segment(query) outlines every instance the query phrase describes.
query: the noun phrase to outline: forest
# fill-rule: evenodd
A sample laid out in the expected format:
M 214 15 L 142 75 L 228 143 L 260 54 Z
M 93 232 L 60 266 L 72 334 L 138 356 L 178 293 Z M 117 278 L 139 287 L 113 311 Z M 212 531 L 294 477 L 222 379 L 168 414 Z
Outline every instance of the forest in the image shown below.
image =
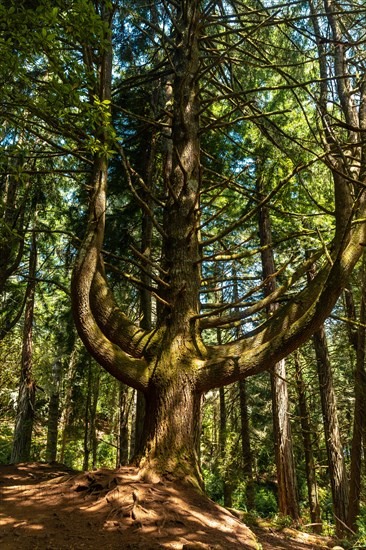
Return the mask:
M 366 5 L 363 0 L 2 0 L 0 4 L 1 104 L 0 155 L 0 465 L 41 462 L 62 464 L 77 471 L 133 465 L 149 480 L 171 479 L 195 487 L 223 506 L 345 539 L 356 548 L 366 548 L 366 378 L 365 363 L 366 305 Z

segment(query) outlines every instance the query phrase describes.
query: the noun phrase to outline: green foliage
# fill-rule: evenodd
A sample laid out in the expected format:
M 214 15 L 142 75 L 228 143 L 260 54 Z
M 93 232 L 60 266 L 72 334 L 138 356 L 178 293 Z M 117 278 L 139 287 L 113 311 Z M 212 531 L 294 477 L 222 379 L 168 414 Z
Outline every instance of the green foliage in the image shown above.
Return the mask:
M 255 499 L 255 505 L 257 513 L 262 517 L 270 517 L 276 514 L 278 510 L 276 498 L 274 494 L 270 489 L 264 487 L 260 487 L 256 492 Z
M 1 421 L 0 440 L 0 464 L 9 464 L 11 456 L 12 445 L 13 427 L 13 423 Z
M 352 548 L 356 549 L 358 548 L 362 548 L 366 547 L 366 508 L 365 506 L 361 508 L 360 513 L 357 519 L 357 537 L 354 539 Z

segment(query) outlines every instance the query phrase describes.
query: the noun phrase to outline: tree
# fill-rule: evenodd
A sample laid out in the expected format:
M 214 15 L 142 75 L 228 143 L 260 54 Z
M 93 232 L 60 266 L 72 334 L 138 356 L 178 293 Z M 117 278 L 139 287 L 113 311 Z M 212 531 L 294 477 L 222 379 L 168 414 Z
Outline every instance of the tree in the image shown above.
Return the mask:
M 245 6 L 240 2 L 215 3 L 194 1 L 135 3 L 71 0 L 67 11 L 44 0 L 36 10 L 17 7 L 12 17 L 43 28 L 33 35 L 26 66 L 32 65 L 34 72 L 20 71 L 17 79 L 26 79 L 40 94 L 19 96 L 3 110 L 13 124 L 20 124 L 13 108 L 22 104 L 28 111 L 34 128 L 55 151 L 62 152 L 65 170 L 75 167 L 88 172 L 87 188 L 78 193 L 78 203 L 88 207 L 86 234 L 80 245 L 72 276 L 72 304 L 77 330 L 89 353 L 115 378 L 145 394 L 146 413 L 138 461 L 145 473 L 174 475 L 201 484 L 197 449 L 201 394 L 271 368 L 312 335 L 329 314 L 362 251 L 365 240 L 364 147 L 364 85 L 353 70 L 352 59 L 345 56 L 337 33 L 335 50 L 318 57 L 326 64 L 307 72 L 301 68 L 316 56 L 309 45 L 318 32 L 308 38 L 300 26 L 293 31 L 296 47 L 288 24 L 289 36 L 281 32 L 272 7 Z M 224 260 L 236 263 L 252 277 L 260 250 L 255 220 L 260 206 L 279 207 L 281 195 L 292 199 L 303 186 L 299 211 L 323 213 L 322 204 L 312 197 L 310 180 L 321 175 L 329 195 L 334 182 L 334 211 L 326 208 L 328 226 L 286 233 L 278 244 L 287 243 L 290 252 L 313 241 L 314 256 L 305 262 L 289 253 L 277 269 L 282 276 L 277 288 L 265 297 L 262 284 L 240 289 L 241 301 L 202 311 L 199 296 L 207 264 Z M 154 301 L 153 329 L 145 329 L 118 304 L 110 287 L 105 250 L 106 215 L 114 206 L 106 200 L 111 156 L 118 158 L 131 201 L 149 216 L 154 228 L 155 248 L 151 255 L 136 252 L 129 265 L 151 266 L 151 285 L 130 274 L 128 280 L 150 291 Z M 151 191 L 144 181 L 128 144 L 133 131 L 130 121 L 144 119 L 141 98 L 133 113 L 112 103 L 118 91 L 132 98 L 130 89 L 139 90 L 148 82 L 158 82 L 160 97 L 165 97 L 157 117 L 150 116 L 146 122 L 159 129 L 159 146 L 156 151 L 157 188 Z M 276 148 L 278 160 L 271 189 L 259 203 L 251 179 L 253 152 L 251 142 L 260 136 Z M 210 342 L 210 328 L 229 327 L 242 323 L 244 336 L 218 346 Z M 115 50 L 116 38 L 128 33 L 134 36 L 132 62 L 118 58 Z M 317 258 L 318 270 L 314 279 L 306 284 L 304 275 Z M 268 320 L 263 320 L 267 306 L 278 301 L 281 305 Z M 15 48 L 24 49 L 24 36 L 12 37 Z M 330 10 L 318 16 L 332 23 L 337 15 Z M 292 123 L 295 115 L 302 121 L 298 135 Z M 250 268 L 239 262 L 250 257 L 257 258 Z M 117 83 L 114 62 L 118 64 L 123 79 Z M 273 95 L 277 100 L 276 109 L 270 110 Z M 356 87 L 347 89 L 351 74 Z M 306 100 L 316 108 L 303 109 Z M 280 22 L 287 25 L 286 9 Z M 290 50 L 294 68 L 286 56 Z M 355 23 L 353 33 L 362 32 Z
M 328 457 L 328 462 L 332 492 L 335 520 L 338 534 L 343 535 L 346 526 L 349 496 L 349 489 L 343 450 L 340 434 L 336 400 L 333 383 L 332 370 L 329 355 L 324 325 L 323 325 L 314 333 L 313 340 L 316 357 L 323 416 L 323 420 Z
M 300 354 L 297 350 L 294 354 L 295 378 L 299 402 L 299 406 L 301 429 L 304 446 L 305 465 L 308 494 L 308 499 L 310 511 L 310 516 L 314 532 L 321 533 L 322 528 L 317 481 L 316 476 L 315 464 L 312 441 L 314 437 L 314 432 L 312 428 L 311 423 L 306 396 L 306 387 L 302 372 L 302 367 L 300 361 Z
M 17 409 L 17 413 L 11 458 L 12 463 L 29 461 L 35 408 L 35 398 L 36 384 L 33 377 L 32 366 L 33 338 L 34 305 L 35 297 L 37 260 L 36 237 L 33 231 L 29 259 L 29 279 L 26 294 L 26 300 L 24 316 L 23 337 L 21 363 L 21 368 Z
M 350 489 L 349 494 L 349 505 L 347 519 L 347 526 L 355 532 L 357 528 L 356 520 L 360 512 L 361 480 L 362 448 L 362 441 L 365 430 L 364 413 L 365 407 L 366 385 L 365 358 L 365 292 L 366 286 L 365 255 L 363 255 L 360 279 L 359 321 L 357 325 L 355 306 L 351 288 L 346 289 L 345 296 L 346 309 L 350 323 L 356 323 L 356 328 L 354 324 L 349 326 L 349 335 L 350 343 L 355 349 L 356 357 L 355 380 L 355 397 L 351 451 L 351 460 L 349 485 Z
M 62 371 L 62 362 L 57 358 L 52 367 L 52 386 L 49 404 L 48 423 L 47 439 L 46 458 L 48 462 L 52 462 L 56 461 L 57 453 L 58 426 L 59 422 L 60 383 Z
M 147 406 L 141 466 L 146 470 L 193 478 L 199 475 L 194 444 L 200 393 L 218 387 L 268 368 L 303 342 L 329 313 L 361 252 L 364 228 L 362 224 L 351 230 L 352 201 L 350 185 L 339 160 L 333 171 L 336 182 L 336 232 L 331 257 L 311 283 L 260 327 L 239 341 L 218 347 L 204 345 L 200 334 L 199 313 L 198 297 L 200 286 L 199 198 L 201 181 L 200 159 L 199 44 L 202 14 L 198 3 L 194 2 L 189 5 L 179 4 L 174 19 L 171 60 L 174 69 L 172 119 L 172 138 L 173 150 L 162 224 L 158 228 L 162 235 L 162 258 L 159 269 L 162 278 L 158 286 L 160 308 L 155 331 L 147 333 L 132 324 L 116 306 L 107 285 L 103 267 L 99 256 L 103 241 L 106 186 L 108 175 L 108 163 L 106 155 L 99 152 L 95 157 L 91 184 L 93 195 L 90 202 L 88 228 L 74 269 L 72 295 L 75 320 L 80 335 L 91 354 L 112 374 L 145 394 Z M 103 54 L 99 73 L 105 77 L 99 83 L 99 101 L 108 105 L 111 95 L 111 51 L 110 46 Z M 275 292 L 261 302 L 273 302 Z M 360 189 L 359 204 L 363 207 L 363 194 Z M 99 138 L 106 144 L 106 133 Z

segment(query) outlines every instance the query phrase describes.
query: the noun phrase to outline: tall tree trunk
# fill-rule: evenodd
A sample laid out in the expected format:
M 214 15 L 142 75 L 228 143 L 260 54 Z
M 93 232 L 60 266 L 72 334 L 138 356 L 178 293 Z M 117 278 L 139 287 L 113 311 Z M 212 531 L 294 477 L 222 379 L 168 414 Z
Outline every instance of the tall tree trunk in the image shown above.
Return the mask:
M 288 392 L 286 376 L 285 360 L 281 360 L 275 366 L 271 372 L 272 404 L 275 450 L 278 484 L 278 496 L 279 510 L 281 514 L 289 516 L 294 520 L 298 519 L 300 515 L 298 501 L 296 474 L 293 453 L 292 437 L 291 428 L 288 415 Z
M 27 293 L 24 317 L 23 338 L 21 362 L 21 369 L 17 413 L 14 434 L 11 458 L 11 462 L 15 463 L 29 461 L 34 418 L 35 396 L 35 390 L 36 386 L 32 372 L 33 336 L 34 304 L 35 299 L 37 254 L 35 231 L 33 231 L 30 249 L 29 264 L 29 279 L 27 287 Z
M 77 344 L 77 340 L 75 337 L 72 350 L 70 354 L 67 370 L 64 383 L 65 385 L 65 401 L 63 404 L 60 423 L 61 437 L 61 441 L 58 461 L 63 464 L 65 460 L 65 454 L 70 417 L 72 412 L 72 398 L 73 382 L 76 364 Z
M 357 330 L 352 329 L 352 325 L 349 323 L 350 333 L 349 331 L 350 343 L 354 346 L 356 353 L 355 388 L 355 399 L 351 455 L 350 478 L 350 487 L 348 517 L 348 527 L 354 531 L 357 531 L 357 525 L 356 520 L 360 510 L 361 480 L 362 452 L 362 443 L 363 435 L 366 429 L 365 415 L 366 403 L 366 381 L 365 358 L 365 347 L 366 333 L 365 329 L 366 317 L 366 257 L 364 253 L 363 259 L 361 277 L 361 294 L 360 299 L 359 322 Z M 350 289 L 346 293 L 346 305 L 348 318 L 352 321 L 356 321 L 356 317 L 353 296 Z
M 270 371 L 272 396 L 273 429 L 278 485 L 278 501 L 280 514 L 291 516 L 296 521 L 300 515 L 298 501 L 297 484 L 293 454 L 292 435 L 288 411 L 289 407 L 285 360 L 281 359 Z M 264 205 L 259 211 L 259 232 L 260 236 L 263 279 L 267 281 L 264 292 L 268 295 L 276 289 L 276 283 L 274 275 L 276 271 L 272 246 L 272 240 L 270 218 L 268 208 Z M 278 309 L 278 304 L 272 303 L 268 308 L 268 316 Z M 261 177 L 258 173 L 257 187 L 259 196 L 262 196 Z
M 97 467 L 97 456 L 98 442 L 96 420 L 96 415 L 99 396 L 100 384 L 100 379 L 101 373 L 98 365 L 93 365 L 92 372 L 92 391 L 90 409 L 90 440 L 92 452 L 92 467 L 93 469 Z
M 152 267 L 150 263 L 152 254 L 153 224 L 151 217 L 145 210 L 142 214 L 141 239 L 141 250 L 143 266 L 141 273 L 141 279 L 146 288 L 140 289 L 140 327 L 149 332 L 152 328 L 152 298 L 151 293 L 148 289 L 151 284 L 151 279 Z M 142 174 L 145 184 L 144 202 L 150 211 L 153 206 L 152 200 L 154 177 L 156 169 L 155 163 L 156 161 L 157 141 L 157 129 L 153 126 L 150 133 L 147 133 L 147 136 L 143 158 Z M 143 426 L 146 406 L 145 401 L 145 397 L 142 392 L 137 391 L 136 405 L 135 436 L 135 453 L 140 453 L 142 446 L 142 440 Z M 160 84 L 155 84 L 152 91 L 150 103 L 154 116 L 158 116 L 159 106 Z M 158 26 L 158 19 L 155 6 L 153 6 L 153 20 Z
M 295 377 L 299 401 L 300 421 L 304 448 L 306 476 L 308 493 L 308 498 L 313 532 L 320 534 L 322 530 L 322 526 L 316 476 L 316 472 L 313 451 L 312 439 L 314 435 L 311 425 L 310 415 L 308 409 L 305 384 L 302 373 L 299 354 L 300 353 L 296 352 L 293 354 L 295 367 Z
M 255 489 L 253 473 L 253 459 L 251 447 L 250 432 L 250 426 L 247 402 L 247 398 L 246 379 L 238 381 L 240 408 L 241 430 L 242 458 L 243 456 L 243 472 L 246 483 L 246 506 L 248 510 L 253 510 L 255 507 Z M 234 303 L 239 303 L 239 297 L 237 271 L 235 266 L 233 266 L 232 277 L 233 275 L 233 299 Z M 239 326 L 236 330 L 236 337 L 239 339 L 242 334 Z
M 246 506 L 249 511 L 255 508 L 255 490 L 253 472 L 253 460 L 251 448 L 249 416 L 248 413 L 247 400 L 246 381 L 242 379 L 239 383 L 240 412 L 241 424 L 241 437 L 243 461 L 243 471 L 246 484 Z
M 118 450 L 118 465 L 125 465 L 128 463 L 129 455 L 128 412 L 129 412 L 128 399 L 128 387 L 124 384 L 120 382 L 119 385 L 119 427 Z
M 87 390 L 85 406 L 84 415 L 84 449 L 83 470 L 86 471 L 89 469 L 89 458 L 91 449 L 90 448 L 90 408 L 92 396 L 92 362 L 91 358 L 88 358 L 87 384 Z
M 339 427 L 337 406 L 334 388 L 332 372 L 324 326 L 322 325 L 314 334 L 313 339 L 317 365 L 323 418 L 324 429 L 332 494 L 336 531 L 340 537 L 344 534 L 347 523 L 347 516 L 349 497 L 349 489 Z
M 134 390 L 133 389 L 132 394 L 131 418 L 131 427 L 129 445 L 129 457 L 136 457 L 138 462 L 140 455 L 143 449 L 143 431 L 140 436 L 140 440 L 141 446 L 138 453 L 136 443 L 136 437 L 137 421 L 136 416 L 137 418 L 138 395 L 138 391 Z M 144 404 L 145 410 L 142 427 L 143 428 L 145 422 L 146 412 L 146 401 Z
M 228 470 L 226 462 L 226 456 L 227 426 L 227 414 L 226 407 L 225 392 L 224 388 L 220 388 L 219 392 L 220 408 L 220 419 L 219 442 L 219 452 L 220 458 L 224 465 L 223 476 L 223 485 L 224 507 L 232 507 L 232 487 L 229 479 L 228 478 Z
M 56 461 L 57 453 L 58 426 L 59 420 L 60 383 L 62 370 L 62 364 L 60 359 L 57 359 L 54 363 L 52 369 L 52 382 L 48 416 L 47 436 L 46 459 L 48 462 L 52 462 Z

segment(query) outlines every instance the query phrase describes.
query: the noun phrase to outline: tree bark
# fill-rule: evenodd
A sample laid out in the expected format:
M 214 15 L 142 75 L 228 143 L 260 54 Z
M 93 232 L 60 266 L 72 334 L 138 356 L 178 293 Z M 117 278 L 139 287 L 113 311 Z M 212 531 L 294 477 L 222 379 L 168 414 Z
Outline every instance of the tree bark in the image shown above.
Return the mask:
M 58 459 L 60 463 L 65 463 L 65 453 L 67 442 L 67 438 L 70 418 L 72 411 L 72 393 L 76 362 L 77 344 L 77 340 L 75 338 L 69 360 L 65 380 L 65 400 L 63 404 L 60 424 L 61 436 L 61 441 Z
M 48 462 L 52 462 L 56 461 L 57 453 L 58 428 L 59 418 L 60 385 L 62 369 L 62 362 L 57 358 L 52 368 L 52 382 L 50 399 L 49 403 L 48 420 L 46 454 L 46 459 Z
M 278 503 L 280 513 L 296 520 L 300 517 L 298 502 L 297 484 L 293 452 L 292 437 L 289 419 L 289 407 L 285 360 L 283 359 L 274 365 L 270 371 L 272 403 L 273 427 L 278 489 Z M 259 211 L 259 226 L 263 279 L 268 281 L 264 291 L 268 295 L 276 289 L 275 271 L 276 273 L 273 251 L 270 218 L 268 208 L 264 206 Z M 269 316 L 278 309 L 278 303 L 272 303 L 267 310 Z M 260 198 L 263 192 L 260 181 L 262 175 L 258 174 L 257 188 Z
M 328 463 L 334 511 L 336 530 L 338 536 L 342 536 L 345 532 L 345 527 L 347 524 L 347 515 L 349 499 L 349 489 L 338 420 L 336 397 L 334 389 L 333 378 L 327 343 L 324 326 L 322 326 L 314 333 L 313 340 L 316 357 L 318 375 L 325 437 L 328 459 Z
M 90 444 L 90 414 L 92 394 L 92 359 L 88 357 L 87 383 L 87 389 L 85 405 L 84 414 L 84 447 L 83 470 L 86 471 L 89 469 Z
M 123 466 L 128 464 L 129 454 L 128 419 L 128 387 L 124 384 L 120 382 L 119 385 L 119 426 L 118 449 L 118 465 Z
M 356 353 L 355 388 L 355 397 L 352 440 L 351 453 L 350 480 L 349 484 L 350 488 L 349 500 L 348 517 L 347 525 L 352 531 L 357 532 L 357 520 L 360 510 L 362 451 L 362 445 L 363 435 L 366 429 L 366 424 L 364 419 L 366 406 L 366 381 L 365 358 L 365 349 L 366 333 L 365 329 L 366 317 L 366 259 L 364 254 L 361 272 L 361 294 L 360 299 L 359 322 L 357 330 L 350 332 L 350 343 L 354 345 Z M 347 308 L 348 316 L 351 321 L 356 321 L 356 317 L 352 294 L 350 290 L 347 293 Z
M 94 470 L 97 466 L 97 458 L 98 442 L 97 431 L 96 418 L 98 401 L 99 397 L 100 383 L 100 370 L 97 365 L 93 365 L 92 372 L 93 377 L 92 380 L 93 381 L 92 388 L 91 400 L 90 409 L 90 438 L 92 454 L 92 467 Z
M 253 460 L 251 448 L 250 433 L 250 428 L 247 402 L 246 381 L 242 379 L 239 383 L 240 410 L 241 426 L 241 437 L 243 461 L 243 472 L 246 482 L 246 506 L 248 510 L 253 510 L 255 507 L 255 492 L 253 472 Z
M 35 232 L 33 231 L 30 249 L 29 262 L 29 279 L 26 294 L 26 302 L 24 315 L 23 338 L 21 362 L 21 369 L 17 413 L 13 441 L 11 460 L 12 463 L 16 463 L 29 461 L 30 455 L 33 425 L 34 420 L 35 392 L 36 386 L 32 372 L 33 340 L 33 331 L 34 309 L 36 282 L 37 253 Z
M 228 470 L 226 462 L 226 452 L 227 430 L 227 419 L 226 406 L 225 393 L 223 388 L 220 388 L 219 392 L 220 410 L 220 418 L 219 441 L 219 451 L 220 459 L 224 465 L 224 469 L 222 474 L 223 486 L 224 506 L 229 508 L 232 507 L 232 487 L 229 479 L 228 478 Z
M 6 296 L 6 284 L 8 280 L 16 271 L 19 266 L 23 256 L 24 247 L 25 213 L 26 201 L 28 197 L 29 184 L 25 185 L 25 195 L 21 199 L 21 181 L 13 175 L 8 174 L 6 178 L 2 191 L 1 229 L 0 242 L 0 297 Z M 0 317 L 0 342 L 21 318 L 25 305 L 27 299 L 26 294 L 14 308 L 14 298 L 12 295 L 9 300 L 5 299 L 5 307 L 2 309 Z M 17 168 L 21 168 L 19 161 L 15 161 Z
M 295 373 L 295 377 L 299 402 L 300 422 L 304 448 L 305 464 L 306 475 L 308 494 L 308 498 L 310 513 L 310 517 L 312 524 L 312 530 L 319 534 L 322 530 L 322 526 L 318 493 L 318 488 L 316 478 L 316 473 L 312 441 L 314 434 L 311 425 L 306 396 L 306 389 L 301 367 L 299 353 L 295 351 L 294 355 Z

